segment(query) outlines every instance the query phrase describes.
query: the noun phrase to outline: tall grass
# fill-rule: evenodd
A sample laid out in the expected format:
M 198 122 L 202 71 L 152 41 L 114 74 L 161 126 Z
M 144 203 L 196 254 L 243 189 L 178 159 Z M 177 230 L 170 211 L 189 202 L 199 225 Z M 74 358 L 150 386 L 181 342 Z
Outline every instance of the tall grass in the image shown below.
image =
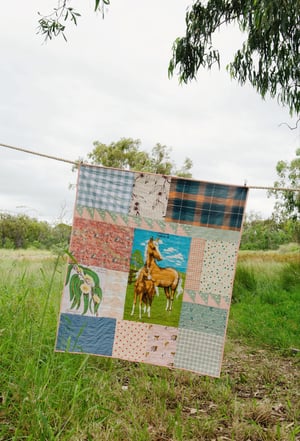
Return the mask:
M 244 402 L 238 391 L 245 387 L 248 391 L 257 390 L 262 375 L 256 376 L 255 372 L 237 371 L 237 367 L 226 368 L 220 379 L 213 379 L 181 371 L 105 358 L 54 352 L 55 337 L 61 296 L 66 266 L 64 259 L 44 256 L 38 260 L 19 255 L 17 260 L 13 253 L 0 259 L 1 282 L 0 287 L 0 440 L 91 441 L 168 441 L 228 439 L 237 440 L 277 440 L 296 441 L 300 431 L 296 421 L 300 416 L 299 398 L 290 387 L 287 374 L 281 381 L 285 385 L 279 399 L 285 419 L 278 421 L 274 418 L 271 402 L 273 390 L 271 386 L 279 381 L 271 366 L 264 365 L 265 378 L 270 378 L 270 390 L 265 390 L 266 403 L 256 401 L 255 394 L 248 402 Z M 240 329 L 237 333 L 238 338 L 242 333 L 240 319 L 244 299 L 239 292 L 239 299 L 233 306 L 233 316 L 229 324 L 229 329 Z M 257 290 L 261 282 L 250 282 L 244 295 L 255 297 L 251 291 L 253 287 Z M 236 350 L 235 344 L 228 341 L 226 353 Z M 285 309 L 286 314 L 292 322 L 294 318 L 293 311 Z M 251 318 L 254 311 L 248 310 Z M 265 302 L 269 306 L 274 304 Z
M 245 342 L 261 346 L 268 346 L 273 349 L 288 350 L 292 348 L 300 348 L 300 329 L 299 325 L 300 309 L 300 257 L 296 257 L 293 262 L 280 262 L 258 259 L 252 259 L 240 262 L 237 267 L 233 291 L 233 303 L 231 308 L 229 333 L 231 337 L 241 339 Z

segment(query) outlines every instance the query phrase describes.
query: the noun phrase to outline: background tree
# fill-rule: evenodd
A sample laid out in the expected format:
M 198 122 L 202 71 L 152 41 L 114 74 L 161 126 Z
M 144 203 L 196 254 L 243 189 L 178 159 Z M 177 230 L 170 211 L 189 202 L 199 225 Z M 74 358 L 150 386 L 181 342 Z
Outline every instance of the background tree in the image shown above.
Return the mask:
M 276 97 L 281 104 L 288 106 L 291 114 L 300 112 L 300 57 L 299 53 L 300 31 L 300 0 L 209 0 L 205 2 L 197 0 L 186 13 L 186 36 L 177 39 L 173 46 L 173 56 L 169 65 L 169 74 L 172 75 L 177 68 L 178 70 L 180 81 L 185 82 L 195 79 L 201 66 L 210 70 L 214 63 L 220 66 L 220 53 L 213 45 L 213 35 L 222 28 L 231 24 L 236 24 L 245 35 L 246 39 L 241 47 L 235 54 L 233 60 L 227 67 L 232 77 L 237 80 L 243 85 L 248 81 L 264 99 L 267 93 L 272 97 Z
M 22 214 L 18 215 L 13 215 L 5 213 L 0 213 L 0 248 L 12 248 L 12 249 L 33 247 L 34 248 L 43 248 L 48 249 L 68 247 L 71 233 L 71 226 L 62 223 L 52 226 L 46 222 L 35 219 Z
M 45 38 L 45 40 L 62 35 L 65 40 L 67 40 L 65 33 L 66 26 L 68 22 L 70 22 L 77 26 L 77 21 L 81 14 L 69 5 L 73 3 L 69 0 L 57 0 L 57 5 L 50 14 L 46 15 L 37 12 L 40 17 L 39 22 L 38 33 L 42 34 Z M 104 17 L 104 12 L 105 6 L 109 5 L 110 0 L 95 0 L 95 11 L 100 11 Z
M 276 199 L 274 216 L 282 220 L 292 219 L 290 220 L 300 221 L 300 191 L 269 190 L 269 195 L 273 195 Z M 296 157 L 290 161 L 279 160 L 276 167 L 277 174 L 279 179 L 274 182 L 274 188 L 300 188 L 300 147 L 296 151 Z
M 185 36 L 176 39 L 173 45 L 173 55 L 169 64 L 169 75 L 172 76 L 174 72 L 178 71 L 180 81 L 185 83 L 196 78 L 200 67 L 210 69 L 215 64 L 220 65 L 220 54 L 218 49 L 213 46 L 213 37 L 215 33 L 225 26 L 233 24 L 237 25 L 246 37 L 242 46 L 235 54 L 233 60 L 227 67 L 230 75 L 242 85 L 248 81 L 263 98 L 268 94 L 272 97 L 277 97 L 278 101 L 289 108 L 291 114 L 300 112 L 300 57 L 299 52 L 300 30 L 300 0 L 210 0 L 206 1 L 196 0 L 188 10 L 186 14 L 186 31 Z M 40 14 L 39 25 L 39 31 L 46 39 L 50 39 L 60 34 L 66 39 L 65 30 L 67 22 L 72 22 L 76 25 L 80 14 L 71 7 L 72 0 L 57 0 L 57 7 L 47 16 Z M 110 4 L 110 0 L 94 0 L 95 11 L 100 10 L 104 16 L 105 7 Z
M 272 217 L 269 219 L 262 219 L 258 213 L 250 213 L 246 218 L 243 227 L 240 249 L 243 250 L 277 250 L 281 245 L 288 244 L 292 242 L 297 242 L 297 238 L 293 227 L 296 226 L 289 221 L 281 221 Z
M 191 177 L 192 175 L 190 171 L 193 165 L 191 159 L 186 158 L 182 167 L 178 169 L 175 164 L 171 159 L 172 148 L 157 143 L 149 153 L 141 149 L 141 143 L 139 139 L 125 138 L 121 138 L 119 141 L 110 143 L 109 145 L 96 141 L 94 143 L 94 149 L 88 154 L 88 158 L 95 164 L 111 167 L 137 171 L 142 171 L 168 175 L 175 175 L 183 177 Z

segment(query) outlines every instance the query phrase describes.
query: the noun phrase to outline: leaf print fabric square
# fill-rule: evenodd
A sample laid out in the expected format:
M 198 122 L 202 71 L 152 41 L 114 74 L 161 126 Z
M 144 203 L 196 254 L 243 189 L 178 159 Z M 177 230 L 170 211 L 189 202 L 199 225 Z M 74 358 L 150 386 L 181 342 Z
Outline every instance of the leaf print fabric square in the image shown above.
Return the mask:
M 155 175 L 147 173 L 137 173 L 134 180 L 131 204 L 129 213 L 134 216 L 139 216 L 157 219 L 162 219 L 165 217 L 166 213 L 171 178 L 163 175 Z

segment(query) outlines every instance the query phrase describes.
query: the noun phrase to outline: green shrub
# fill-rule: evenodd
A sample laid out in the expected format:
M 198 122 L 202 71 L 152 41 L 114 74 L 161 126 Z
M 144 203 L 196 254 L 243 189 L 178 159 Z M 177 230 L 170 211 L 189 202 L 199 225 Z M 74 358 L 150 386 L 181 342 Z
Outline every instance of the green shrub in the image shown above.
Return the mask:
M 11 238 L 6 238 L 5 237 L 4 242 L 3 248 L 6 249 L 15 249 L 15 246 L 13 240 L 9 239 Z
M 298 285 L 299 287 L 299 294 L 300 292 L 300 255 L 299 258 L 299 264 L 298 262 L 294 262 L 286 264 L 282 269 L 280 273 L 280 277 L 279 277 L 281 288 L 287 291 L 291 291 L 294 290 Z M 299 296 L 299 302 L 300 300 L 300 294 Z
M 300 336 L 300 330 L 298 325 L 300 313 L 300 262 L 268 262 L 256 259 L 251 261 L 251 258 L 248 262 L 238 263 L 233 292 L 233 300 L 230 312 L 230 317 L 228 331 L 231 337 L 240 339 L 256 346 L 267 346 L 275 349 L 286 350 L 290 347 L 299 348 Z
M 257 281 L 254 272 L 252 268 L 246 265 L 238 264 L 237 266 L 234 283 L 233 288 L 232 302 L 240 302 L 245 294 L 250 294 L 254 295 L 256 291 L 257 285 Z

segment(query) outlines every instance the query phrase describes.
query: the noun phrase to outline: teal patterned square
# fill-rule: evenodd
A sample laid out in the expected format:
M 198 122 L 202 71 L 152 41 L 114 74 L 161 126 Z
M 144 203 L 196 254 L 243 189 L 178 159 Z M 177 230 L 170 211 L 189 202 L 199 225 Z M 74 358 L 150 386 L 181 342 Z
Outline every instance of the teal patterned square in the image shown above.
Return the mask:
M 227 319 L 227 310 L 222 309 L 194 303 L 183 302 L 180 317 L 179 328 L 187 329 L 214 335 L 224 336 L 225 334 Z

